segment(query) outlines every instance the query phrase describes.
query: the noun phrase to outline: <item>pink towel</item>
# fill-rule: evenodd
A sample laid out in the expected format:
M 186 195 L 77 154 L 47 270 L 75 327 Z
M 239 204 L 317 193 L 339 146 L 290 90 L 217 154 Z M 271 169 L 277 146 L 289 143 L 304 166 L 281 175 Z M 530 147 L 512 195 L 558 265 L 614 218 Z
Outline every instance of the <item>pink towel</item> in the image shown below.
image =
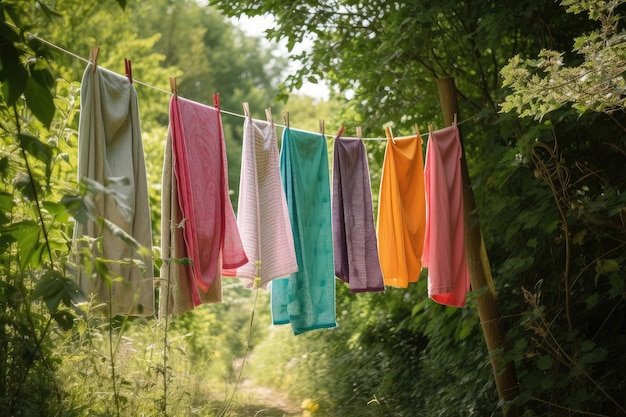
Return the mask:
M 428 284 L 429 296 L 436 302 L 451 306 L 464 307 L 466 299 L 466 294 L 470 286 L 469 272 L 466 264 L 464 236 L 463 194 L 460 161 L 462 153 L 457 126 L 455 125 L 431 133 L 427 146 L 425 172 L 425 185 L 427 200 L 427 219 L 424 250 L 422 259 L 424 266 L 428 267 Z
M 191 275 L 197 284 L 192 286 L 194 305 L 199 305 L 201 301 L 198 286 L 202 291 L 207 292 L 214 280 L 219 278 L 221 268 L 236 268 L 246 263 L 247 259 L 238 231 L 234 214 L 228 193 L 226 155 L 219 106 L 219 96 L 214 95 L 214 108 L 205 105 L 174 96 L 170 102 L 170 127 L 172 135 L 175 170 L 180 207 L 184 218 L 184 236 L 188 257 L 192 260 Z
M 180 208 L 177 190 L 173 156 L 171 131 L 168 131 L 164 152 L 164 161 L 162 177 L 161 204 L 161 255 L 163 260 L 160 270 L 161 283 L 159 304 L 160 316 L 172 314 L 179 315 L 195 308 L 192 286 L 196 286 L 195 281 L 190 278 L 190 268 L 188 264 L 189 257 L 186 252 L 183 233 L 185 225 Z M 222 301 L 222 287 L 220 279 L 215 279 L 207 292 L 195 290 L 195 294 L 199 296 L 202 304 L 213 303 L 218 303 Z
M 244 122 L 243 144 L 237 222 L 249 262 L 234 270 L 224 270 L 224 275 L 235 276 L 253 281 L 257 275 L 260 279 L 259 286 L 265 288 L 271 280 L 288 276 L 298 271 L 292 231 L 284 192 L 282 186 L 280 174 L 276 130 L 273 123 L 252 119 L 249 115 Z

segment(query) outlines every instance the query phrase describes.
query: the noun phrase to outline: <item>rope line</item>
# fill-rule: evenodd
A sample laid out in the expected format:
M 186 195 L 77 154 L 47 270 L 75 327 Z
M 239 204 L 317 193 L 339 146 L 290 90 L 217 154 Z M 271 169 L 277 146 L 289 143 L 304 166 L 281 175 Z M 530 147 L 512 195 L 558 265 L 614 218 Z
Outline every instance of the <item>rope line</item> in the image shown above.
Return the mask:
M 61 47 L 41 37 L 29 32 L 26 33 L 28 38 L 37 40 L 57 50 L 85 63 L 89 63 L 89 60 L 79 55 Z M 172 95 L 172 92 L 164 89 L 133 78 L 133 83 L 167 94 Z M 220 109 L 220 112 L 224 114 L 241 118 L 247 117 L 243 114 Z M 479 113 L 456 123 L 457 126 L 474 119 L 479 116 Z M 362 140 L 388 140 L 388 137 L 373 137 L 371 138 L 362 138 Z M 408 139 L 416 136 L 401 136 L 392 139 L 396 140 Z M 334 139 L 337 135 L 325 134 L 324 137 Z M 278 127 L 287 128 L 286 124 L 273 123 Z M 421 137 L 425 137 L 429 136 L 429 133 L 424 133 L 419 136 Z M 290 129 L 295 130 L 305 131 L 305 130 L 294 128 L 289 126 Z

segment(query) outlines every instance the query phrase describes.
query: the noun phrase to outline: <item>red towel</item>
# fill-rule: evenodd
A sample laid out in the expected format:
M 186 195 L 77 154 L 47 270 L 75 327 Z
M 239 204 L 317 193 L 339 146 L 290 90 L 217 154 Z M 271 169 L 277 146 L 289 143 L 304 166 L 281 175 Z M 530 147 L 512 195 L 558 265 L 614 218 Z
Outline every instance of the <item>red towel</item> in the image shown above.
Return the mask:
M 175 171 L 180 206 L 184 219 L 184 237 L 188 257 L 192 260 L 191 277 L 197 284 L 192 286 L 194 305 L 199 305 L 201 301 L 197 286 L 206 293 L 215 279 L 220 279 L 221 268 L 236 268 L 248 262 L 239 234 L 232 206 L 228 193 L 226 156 L 219 104 L 219 96 L 214 95 L 215 108 L 174 96 L 170 102 L 170 124 L 175 162 Z
M 463 194 L 460 161 L 462 151 L 457 127 L 455 125 L 431 133 L 427 146 L 425 170 L 425 185 L 427 200 L 427 218 L 423 261 L 423 265 L 428 268 L 428 281 L 429 295 L 436 302 L 447 305 L 461 307 L 465 306 L 466 294 L 470 286 L 469 272 L 466 263 L 464 236 Z

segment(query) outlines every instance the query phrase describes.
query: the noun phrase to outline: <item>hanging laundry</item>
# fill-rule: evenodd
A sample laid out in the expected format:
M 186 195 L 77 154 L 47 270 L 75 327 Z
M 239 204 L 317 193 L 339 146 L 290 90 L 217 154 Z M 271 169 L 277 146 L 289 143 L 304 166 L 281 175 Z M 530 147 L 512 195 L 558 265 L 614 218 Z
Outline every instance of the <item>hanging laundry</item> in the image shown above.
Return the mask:
M 334 260 L 335 276 L 348 283 L 351 293 L 384 291 L 384 284 L 378 254 L 376 234 L 374 225 L 372 197 L 366 149 L 362 141 L 355 138 L 344 138 L 336 137 L 334 143 L 333 166 L 333 194 L 332 203 Z
M 170 102 L 170 124 L 178 198 L 183 218 L 181 223 L 187 255 L 191 260 L 191 276 L 194 283 L 191 287 L 193 304 L 196 306 L 202 303 L 200 292 L 208 292 L 212 284 L 221 278 L 222 268 L 237 268 L 248 261 L 244 251 L 228 193 L 226 156 L 219 105 L 219 96 L 214 95 L 214 108 L 178 97 L 174 95 Z
M 259 287 L 265 288 L 270 281 L 276 278 L 283 278 L 298 271 L 293 238 L 284 190 L 282 186 L 279 167 L 279 157 L 275 124 L 253 119 L 249 115 L 245 117 L 237 221 L 244 248 L 249 262 L 239 268 L 231 270 L 224 270 L 224 275 L 237 277 L 250 280 L 249 286 L 255 285 L 253 281 L 257 276 L 260 278 Z
M 427 220 L 423 258 L 424 266 L 428 267 L 428 286 L 429 296 L 436 302 L 451 306 L 464 307 L 466 299 L 466 294 L 470 287 L 470 279 L 466 262 L 464 238 L 463 194 L 460 161 L 462 152 L 458 130 L 456 124 L 452 126 L 430 133 L 426 154 L 425 183 L 427 198 Z
M 196 281 L 191 279 L 189 264 L 190 260 L 186 250 L 183 233 L 185 224 L 180 208 L 177 190 L 174 161 L 173 157 L 171 132 L 168 130 L 167 138 L 164 151 L 164 160 L 162 178 L 161 207 L 161 255 L 163 262 L 160 269 L 161 285 L 159 305 L 160 309 L 159 316 L 163 316 L 168 314 L 179 315 L 193 309 L 194 305 L 192 286 L 196 286 Z M 215 279 L 207 292 L 196 290 L 202 304 L 213 303 L 218 303 L 222 301 L 222 284 L 220 279 Z
M 101 245 L 93 244 L 91 250 L 92 256 L 114 261 L 107 264 L 108 271 L 113 278 L 121 278 L 110 283 L 99 275 L 94 279 L 88 271 L 81 270 L 78 278 L 81 289 L 85 294 L 95 294 L 96 299 L 106 306 L 102 313 L 115 315 L 126 314 L 148 316 L 154 313 L 154 305 L 151 222 L 146 172 L 139 117 L 137 94 L 128 78 L 89 63 L 83 75 L 80 94 L 81 104 L 78 137 L 78 181 L 86 178 L 104 185 L 110 192 L 93 196 L 92 202 L 98 216 L 113 224 L 136 240 L 143 250 L 132 246 L 105 227 L 101 227 L 99 220 L 88 220 L 84 223 L 76 222 L 73 235 L 74 249 L 82 253 L 88 246 L 83 237 L 102 238 Z
M 328 158 L 326 141 L 323 135 L 286 128 L 283 132 L 280 160 L 280 167 L 292 228 L 298 267 L 298 271 L 287 278 L 281 278 L 271 281 L 271 309 L 274 324 L 286 324 L 290 322 L 295 335 L 315 329 L 336 327 L 335 314 L 335 293 L 330 192 Z
M 418 131 L 415 136 L 403 137 L 394 139 L 391 134 L 391 130 L 386 127 L 387 145 L 383 165 L 378 206 L 377 230 L 380 260 L 385 285 L 406 288 L 409 282 L 417 282 L 422 268 L 421 260 L 424 241 L 425 223 L 425 204 L 424 177 L 422 153 L 422 142 Z

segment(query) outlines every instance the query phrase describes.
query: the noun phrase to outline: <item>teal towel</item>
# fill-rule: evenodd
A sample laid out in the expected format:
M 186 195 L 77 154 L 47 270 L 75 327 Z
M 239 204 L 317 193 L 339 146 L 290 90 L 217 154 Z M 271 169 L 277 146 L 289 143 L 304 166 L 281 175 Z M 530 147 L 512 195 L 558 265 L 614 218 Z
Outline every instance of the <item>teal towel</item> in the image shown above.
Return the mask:
M 278 278 L 271 283 L 271 310 L 274 324 L 291 324 L 295 335 L 315 329 L 336 327 L 335 308 L 335 288 L 329 170 L 326 140 L 323 135 L 286 128 L 283 132 L 280 159 L 280 171 L 285 192 L 294 240 L 298 271 L 287 278 Z

